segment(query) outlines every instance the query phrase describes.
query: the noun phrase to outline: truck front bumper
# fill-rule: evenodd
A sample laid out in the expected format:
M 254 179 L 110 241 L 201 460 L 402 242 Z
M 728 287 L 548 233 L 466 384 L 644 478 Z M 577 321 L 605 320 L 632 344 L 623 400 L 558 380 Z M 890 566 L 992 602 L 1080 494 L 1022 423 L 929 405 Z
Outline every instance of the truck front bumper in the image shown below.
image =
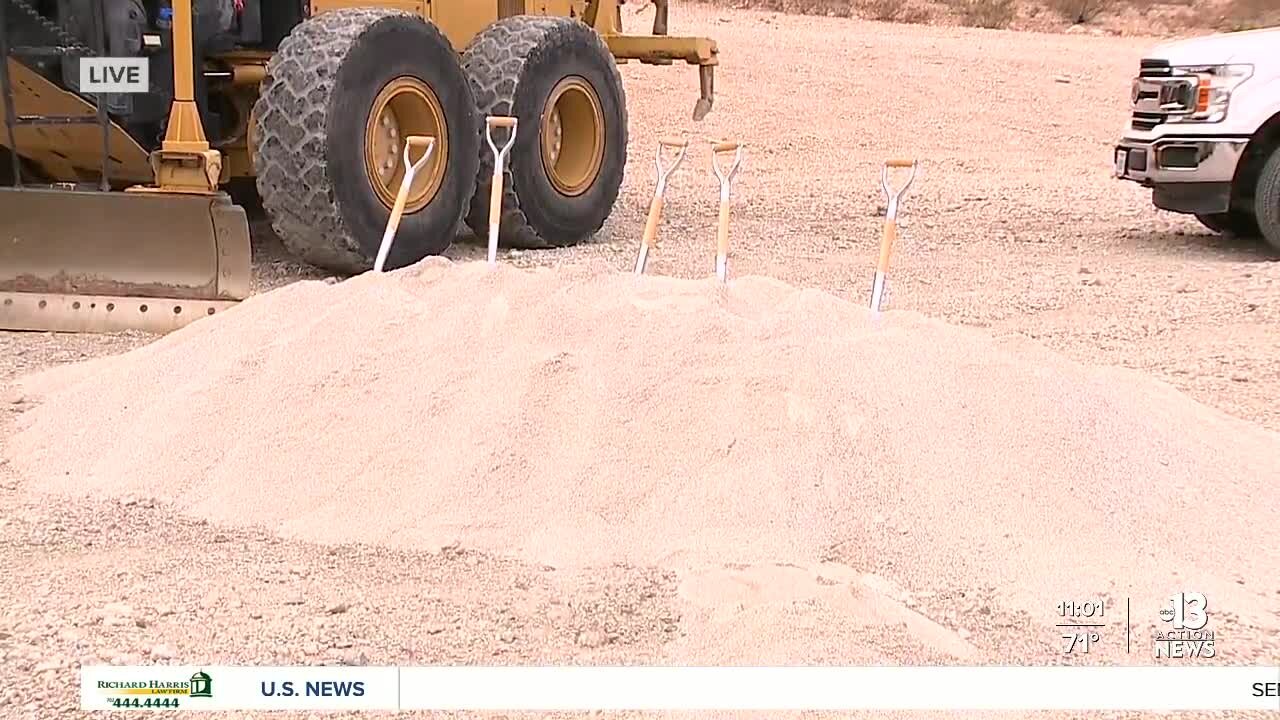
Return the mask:
M 1236 138 L 1198 138 L 1178 137 L 1146 141 L 1125 138 L 1115 148 L 1115 177 L 1153 188 L 1153 202 L 1158 208 L 1181 213 L 1209 214 L 1226 212 L 1230 206 L 1232 181 L 1249 140 Z

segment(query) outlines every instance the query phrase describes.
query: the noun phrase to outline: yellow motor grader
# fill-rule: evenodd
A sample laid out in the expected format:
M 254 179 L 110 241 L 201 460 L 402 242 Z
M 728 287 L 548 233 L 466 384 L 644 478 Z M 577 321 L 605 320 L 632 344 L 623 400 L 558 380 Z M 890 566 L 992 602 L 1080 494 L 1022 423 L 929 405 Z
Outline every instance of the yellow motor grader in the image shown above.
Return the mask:
M 407 137 L 434 137 L 433 154 L 413 179 L 387 268 L 401 267 L 446 250 L 464 224 L 481 236 L 487 231 L 492 160 L 483 142 L 485 116 L 514 115 L 520 130 L 506 159 L 501 240 L 509 247 L 553 247 L 580 242 L 599 230 L 618 198 L 628 139 L 626 100 L 617 62 L 698 65 L 701 92 L 692 115 L 700 120 L 711 108 L 717 47 L 709 38 L 668 36 L 666 0 L 656 0 L 653 32 L 624 35 L 619 0 L 0 0 L 0 100 L 5 128 L 0 137 L 0 328 L 96 332 L 131 328 L 164 332 L 232 305 L 250 293 L 250 240 L 246 210 L 231 199 L 241 187 L 258 200 L 285 248 L 311 264 L 348 276 L 371 268 L 405 169 L 399 160 Z M 131 62 L 146 70 L 132 87 L 117 91 L 93 80 L 95 72 Z

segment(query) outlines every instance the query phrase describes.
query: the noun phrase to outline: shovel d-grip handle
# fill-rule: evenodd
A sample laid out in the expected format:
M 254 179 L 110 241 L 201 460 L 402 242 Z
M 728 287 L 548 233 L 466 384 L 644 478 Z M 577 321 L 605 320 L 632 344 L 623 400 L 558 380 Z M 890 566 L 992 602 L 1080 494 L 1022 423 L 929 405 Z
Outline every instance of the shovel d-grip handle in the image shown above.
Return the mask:
M 743 156 L 743 146 L 736 142 L 712 141 L 712 159 L 713 169 L 720 182 L 720 203 L 717 230 L 716 255 L 716 275 L 723 284 L 727 279 L 727 264 L 731 182 L 741 168 Z M 727 171 L 720 166 L 719 157 L 730 152 L 734 153 L 734 159 Z
M 653 198 L 650 206 L 634 271 L 637 274 L 643 274 L 649 251 L 656 245 L 657 232 L 664 204 L 664 194 L 668 179 L 681 164 L 688 149 L 688 140 L 684 138 L 665 137 L 658 140 L 655 161 L 657 173 L 657 181 Z M 675 158 L 668 164 L 664 165 L 662 151 L 666 148 L 676 149 Z
M 374 271 L 382 272 L 401 219 L 415 175 L 424 167 L 433 152 L 436 140 L 433 136 L 414 136 L 406 137 L 403 153 L 404 173 L 374 264 Z M 411 161 L 410 148 L 424 148 L 423 153 L 417 161 Z
M 882 169 L 881 182 L 886 198 L 887 206 L 882 240 L 872 289 L 871 310 L 878 312 L 881 307 L 886 279 L 894 245 L 897 239 L 897 225 L 896 220 L 901 200 L 914 181 L 918 167 L 918 161 L 914 160 L 893 159 L 885 162 Z M 890 170 L 908 168 L 910 172 L 905 183 L 896 191 L 890 181 Z
M 490 266 L 496 265 L 499 232 L 502 206 L 504 163 L 507 154 L 515 141 L 518 123 L 517 118 L 508 116 L 487 116 L 486 121 L 486 140 L 494 155 L 494 165 L 491 185 L 489 211 L 489 229 L 487 261 Z M 509 128 L 510 132 L 504 145 L 500 148 L 494 143 L 492 131 L 496 128 Z

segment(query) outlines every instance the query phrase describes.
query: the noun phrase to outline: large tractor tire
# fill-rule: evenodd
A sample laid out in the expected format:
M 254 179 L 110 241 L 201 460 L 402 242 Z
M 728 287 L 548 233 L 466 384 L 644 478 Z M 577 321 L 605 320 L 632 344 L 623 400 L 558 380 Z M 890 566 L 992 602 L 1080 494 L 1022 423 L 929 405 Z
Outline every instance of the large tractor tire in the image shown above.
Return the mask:
M 482 136 L 485 115 L 513 115 L 518 121 L 516 138 L 505 161 L 500 243 L 508 247 L 525 248 L 561 247 L 585 241 L 602 227 L 618 197 L 624 172 L 628 139 L 626 97 L 616 63 L 599 34 L 576 18 L 517 16 L 498 20 L 479 33 L 465 49 L 462 62 L 478 105 Z M 487 236 L 493 165 L 492 152 L 486 143 L 482 146 L 475 192 L 466 222 L 481 237 Z M 501 147 L 508 131 L 494 128 L 494 142 Z
M 1260 172 L 1254 194 L 1254 213 L 1262 236 L 1275 251 L 1280 252 L 1280 147 L 1276 147 Z
M 451 243 L 473 196 L 481 143 L 475 102 L 455 52 L 441 31 L 418 16 L 390 9 L 354 8 L 324 12 L 296 26 L 270 61 L 255 109 L 255 168 L 259 193 L 277 234 L 288 249 L 307 262 L 334 272 L 354 274 L 372 267 L 405 170 L 403 159 L 404 137 L 427 134 L 437 139 L 430 159 L 416 174 L 385 268 L 394 269 L 444 251 Z M 416 162 L 421 151 L 415 148 L 409 153 Z

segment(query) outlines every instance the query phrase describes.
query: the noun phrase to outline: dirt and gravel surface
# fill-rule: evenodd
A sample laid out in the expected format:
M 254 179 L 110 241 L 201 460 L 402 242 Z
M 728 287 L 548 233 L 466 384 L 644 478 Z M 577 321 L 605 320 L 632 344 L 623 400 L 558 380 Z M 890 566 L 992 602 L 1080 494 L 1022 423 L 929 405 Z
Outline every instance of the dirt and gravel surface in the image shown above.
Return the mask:
M 508 254 L 516 266 L 631 265 L 652 186 L 653 139 L 682 130 L 747 142 L 746 164 L 735 189 L 732 273 L 770 276 L 862 302 L 867 296 L 879 235 L 879 162 L 888 157 L 917 156 L 925 165 L 903 209 L 903 236 L 892 273 L 890 304 L 1005 338 L 1031 338 L 1078 361 L 1139 369 L 1210 406 L 1273 430 L 1280 429 L 1276 257 L 1259 246 L 1212 236 L 1187 219 L 1156 214 L 1143 190 L 1109 179 L 1110 145 L 1124 125 L 1128 80 L 1147 41 L 900 26 L 681 5 L 673 14 L 672 33 L 710 34 L 722 44 L 717 107 L 700 127 L 686 119 L 697 89 L 692 70 L 624 66 L 633 126 L 628 181 L 614 216 L 596 243 L 572 249 Z M 152 492 L 84 500 L 37 493 L 8 460 L 0 471 L 0 685 L 0 717 L 75 717 L 77 664 L 91 662 L 320 663 L 387 664 L 659 661 L 696 644 L 698 602 L 791 606 L 817 657 L 831 659 L 855 646 L 859 657 L 894 662 L 1063 663 L 1048 627 L 1057 598 L 1046 598 L 1035 616 L 984 601 L 999 589 L 966 584 L 914 593 L 885 583 L 886 574 L 844 576 L 827 565 L 736 567 L 694 576 L 632 563 L 573 569 L 458 545 L 430 551 L 345 543 L 320 545 L 186 516 Z M 673 180 L 651 272 L 688 278 L 711 274 L 716 192 L 707 153 L 694 152 Z M 142 346 L 147 336 L 98 337 L 0 334 L 0 370 L 7 386 L 22 373 Z M 1247 620 L 1222 607 L 1221 661 L 1276 664 L 1275 614 L 1280 602 L 1272 576 L 1238 578 L 1252 592 L 1277 599 Z M 260 289 L 324 275 L 291 262 L 263 231 L 254 264 Z M 814 621 L 811 609 L 839 602 L 880 622 L 844 635 Z M 1152 558 L 1176 585 L 1191 567 L 1178 556 Z M 30 404 L 7 399 L 4 442 Z M 449 252 L 454 259 L 478 259 L 483 249 L 469 242 Z M 1206 519 L 1215 514 L 1212 492 L 1198 499 Z M 732 585 L 756 589 L 737 599 L 723 594 Z M 81 437 L 93 438 L 97 418 L 88 416 Z M 1124 661 L 1114 650 L 1093 660 Z

